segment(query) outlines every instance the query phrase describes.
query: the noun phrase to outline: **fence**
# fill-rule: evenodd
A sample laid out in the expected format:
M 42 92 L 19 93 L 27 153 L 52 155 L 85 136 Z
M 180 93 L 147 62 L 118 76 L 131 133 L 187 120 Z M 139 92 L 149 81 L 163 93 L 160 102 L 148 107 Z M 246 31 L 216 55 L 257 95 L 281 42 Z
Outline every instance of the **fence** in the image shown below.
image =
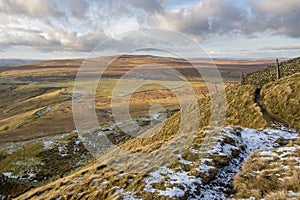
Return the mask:
M 261 86 L 267 83 L 275 80 L 281 77 L 284 77 L 300 72 L 300 57 L 290 60 L 284 61 L 280 63 L 278 63 L 279 65 L 279 71 L 277 64 L 272 65 L 264 69 L 251 73 L 242 76 L 241 80 L 241 84 L 250 84 L 254 85 Z

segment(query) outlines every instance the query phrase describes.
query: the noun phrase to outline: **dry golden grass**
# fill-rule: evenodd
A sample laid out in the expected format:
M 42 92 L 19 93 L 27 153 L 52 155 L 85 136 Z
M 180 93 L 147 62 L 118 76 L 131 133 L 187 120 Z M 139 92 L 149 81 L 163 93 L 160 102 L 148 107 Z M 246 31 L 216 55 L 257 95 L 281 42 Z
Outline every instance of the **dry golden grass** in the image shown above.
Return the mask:
M 244 86 L 232 86 L 227 88 L 227 108 L 225 125 L 236 125 L 241 126 L 258 129 L 264 129 L 268 124 L 261 111 L 259 106 L 254 102 L 255 94 L 255 86 L 248 85 Z
M 281 120 L 287 124 L 296 128 L 300 130 L 300 73 L 295 74 L 267 84 L 262 87 L 262 103 L 268 112 L 276 118 Z
M 11 117 L 6 118 L 2 120 L 0 120 L 0 131 L 9 131 L 16 129 L 27 123 L 28 123 L 34 119 L 34 114 L 41 109 L 35 109 L 21 114 L 15 115 Z M 0 133 L 1 136 L 1 132 Z
M 30 81 L 65 81 L 69 79 L 74 79 L 79 67 L 82 63 L 84 59 L 75 59 L 71 60 L 60 60 L 46 61 L 14 67 L 0 68 L 1 77 L 12 77 L 17 79 L 15 80 Z M 122 56 L 114 61 L 104 73 L 104 77 L 114 78 L 115 77 L 119 78 L 126 72 L 139 65 L 142 65 L 156 63 L 172 67 L 180 72 L 194 81 L 197 77 L 197 81 L 201 80 L 196 70 L 193 69 L 190 63 L 184 60 L 180 60 L 172 58 L 157 57 L 151 56 Z M 218 68 L 225 79 L 225 82 L 229 81 L 237 83 L 243 70 L 246 73 L 255 71 L 263 68 L 273 62 L 269 60 L 259 60 L 255 61 L 247 60 L 215 60 L 214 62 L 218 67 Z M 113 57 L 98 57 L 100 58 L 89 59 L 88 62 L 95 63 L 108 63 Z M 192 64 L 200 64 L 206 66 L 212 63 L 202 59 L 198 60 L 192 60 Z M 95 71 L 87 71 L 86 75 L 93 75 Z
M 14 67 L 0 68 L 0 80 L 7 84 L 1 84 L 0 93 L 0 114 L 1 126 L 0 133 L 2 136 L 0 143 L 3 142 L 25 140 L 46 135 L 56 134 L 72 130 L 75 128 L 69 102 L 74 79 L 79 67 L 83 62 L 82 58 L 72 60 L 59 60 L 47 61 Z M 149 56 L 123 56 L 113 62 L 103 76 L 109 79 L 102 79 L 96 95 L 96 108 L 98 117 L 108 122 L 112 119 L 106 119 L 106 114 L 110 109 L 111 92 L 116 81 L 121 75 L 137 66 L 152 63 L 158 63 L 169 66 L 177 70 L 191 80 L 191 84 L 196 94 L 197 98 L 202 98 L 208 95 L 208 91 L 202 79 L 187 61 L 170 58 L 166 58 Z M 171 108 L 178 107 L 178 101 L 172 91 L 155 86 L 148 85 L 138 89 L 131 99 L 131 114 L 133 117 L 147 114 L 150 106 L 154 104 L 162 104 L 166 109 Z M 241 70 L 255 70 L 264 66 L 271 61 L 239 61 L 217 60 L 215 61 L 224 77 L 225 83 L 228 79 L 238 82 Z M 27 120 L 22 120 L 18 118 L 25 113 L 31 113 L 38 109 L 43 108 L 51 105 L 52 110 L 41 117 Z M 235 118 L 229 116 L 228 124 L 238 124 L 248 117 L 239 116 Z M 106 57 L 91 59 L 90 62 L 99 63 L 105 63 L 112 58 Z M 201 113 L 202 117 L 200 121 L 204 125 L 208 124 L 207 114 Z M 205 99 L 201 104 L 203 104 L 203 112 L 210 110 L 206 107 L 210 103 Z M 14 124 L 22 124 L 22 126 L 13 126 L 7 122 L 11 119 L 16 119 Z M 201 63 L 206 66 L 207 60 L 193 60 L 193 63 Z M 94 70 L 85 72 L 90 76 L 95 76 Z M 235 115 L 239 113 L 231 113 L 229 108 L 228 115 Z M 246 126 L 248 122 L 240 125 Z M 244 109 L 243 106 L 238 109 Z M 176 86 L 176 82 L 172 85 Z
M 292 200 L 296 200 L 300 199 L 300 193 L 293 195 L 289 194 L 288 192 L 283 190 L 283 191 L 276 192 L 272 192 L 266 195 L 265 198 L 267 200 L 285 200 L 289 199 Z
M 243 165 L 242 169 L 235 177 L 233 183 L 237 198 L 247 198 L 254 197 L 258 199 L 264 198 L 267 199 L 272 199 L 276 197 L 275 199 L 295 199 L 299 197 L 300 191 L 300 174 L 299 163 L 297 160 L 300 156 L 300 137 L 296 142 L 291 142 L 286 146 L 291 148 L 285 151 L 275 149 L 268 154 L 260 154 L 260 151 L 257 151 L 251 154 L 247 161 Z M 292 197 L 287 193 L 296 193 L 296 197 Z
M 36 189 L 34 189 L 15 199 L 54 199 L 59 197 L 63 199 L 75 199 L 79 198 L 88 199 L 117 199 L 120 197 L 122 189 L 136 193 L 144 199 L 164 199 L 168 200 L 172 198 L 162 196 L 155 193 L 152 193 L 142 190 L 146 183 L 142 180 L 148 176 L 146 172 L 124 172 L 111 169 L 110 167 L 97 162 L 95 162 L 73 174 Z M 217 172 L 217 168 L 226 164 L 231 159 L 223 160 L 224 156 L 218 155 L 211 155 L 213 164 L 216 168 L 209 171 L 209 174 L 201 173 L 195 168 L 199 165 L 199 157 L 190 155 L 187 151 L 183 152 L 182 156 L 190 161 L 194 161 L 196 163 L 189 169 L 185 169 L 191 171 L 191 175 L 203 178 L 203 181 L 208 181 L 212 179 Z M 201 131 L 200 131 L 191 146 L 199 146 L 199 140 L 205 139 L 205 134 Z M 152 185 L 156 188 L 161 189 L 168 187 L 170 188 L 173 186 L 163 184 L 164 179 L 168 179 L 164 176 L 159 183 Z M 175 158 L 174 163 L 167 167 L 178 171 L 182 166 L 178 165 Z M 228 140 L 229 138 L 224 140 Z M 185 199 L 187 199 L 186 195 Z
M 17 198 L 18 199 L 48 199 L 60 197 L 67 199 L 78 198 L 91 199 L 95 198 L 104 199 L 116 199 L 120 195 L 115 191 L 123 187 L 130 192 L 133 189 L 141 192 L 143 199 L 159 198 L 153 194 L 145 193 L 141 191 L 143 185 L 142 180 L 146 174 L 142 173 L 133 174 L 131 173 L 123 173 L 119 171 L 113 170 L 96 162 L 73 174 L 36 189 L 34 189 Z M 255 105 L 254 102 L 254 96 L 255 88 L 251 86 L 231 86 L 227 88 L 227 94 L 228 102 L 227 113 L 230 113 L 230 117 L 226 120 L 226 124 L 239 125 L 250 127 L 254 127 L 258 126 L 262 128 L 266 126 L 266 122 Z M 181 114 L 179 111 L 166 121 L 163 129 L 159 132 L 155 134 L 155 127 L 153 132 L 150 131 L 148 137 L 144 138 L 134 138 L 120 145 L 124 150 L 132 152 L 140 152 L 149 153 L 156 149 L 160 148 L 164 145 L 168 144 L 177 132 Z M 206 126 L 210 123 L 210 98 L 203 98 L 199 102 L 201 112 L 199 120 L 200 122 L 199 128 Z M 216 157 L 212 157 L 216 161 L 216 165 L 221 166 L 230 160 L 230 158 L 226 159 Z M 197 156 L 187 153 L 183 153 L 183 157 L 188 160 L 196 160 Z M 210 171 L 210 176 L 202 175 L 203 181 L 209 181 L 213 175 L 218 171 Z M 179 163 L 174 162 L 170 167 L 177 168 Z M 201 130 L 199 137 L 194 142 L 201 142 Z M 101 185 L 102 181 L 106 181 L 109 183 Z
M 1 137 L 0 142 L 16 141 L 33 139 L 47 135 L 64 133 L 75 129 L 70 98 L 70 93 L 75 75 L 82 60 L 66 60 L 64 61 L 47 61 L 31 65 L 9 68 L 1 68 L 0 77 L 6 80 L 13 78 L 10 82 L 1 86 L 0 102 L 1 122 L 2 132 L 0 128 Z M 141 191 L 143 184 L 144 173 L 134 174 L 128 174 L 102 167 L 99 163 L 95 163 L 71 175 L 31 191 L 19 197 L 19 199 L 31 198 L 36 199 L 54 199 L 59 196 L 66 199 L 76 198 L 91 199 L 115 199 L 119 197 L 116 191 L 117 187 L 132 190 Z M 155 62 L 173 67 L 189 79 L 199 101 L 200 110 L 199 119 L 190 119 L 199 121 L 199 129 L 211 124 L 221 124 L 223 119 L 217 116 L 214 122 L 211 122 L 211 98 L 207 96 L 208 91 L 201 77 L 196 74 L 189 63 L 170 58 L 160 58 L 148 56 L 142 57 L 124 57 L 116 60 L 103 75 L 109 79 L 103 80 L 102 89 L 97 91 L 96 98 L 96 104 L 97 116 L 106 119 L 108 123 L 112 120 L 106 115 L 110 108 L 111 92 L 116 79 L 137 65 Z M 226 90 L 227 99 L 226 112 L 221 114 L 226 114 L 225 125 L 235 125 L 263 129 L 267 124 L 254 100 L 255 87 L 250 86 L 229 86 Z M 139 116 L 148 113 L 149 107 L 154 104 L 161 104 L 167 108 L 178 107 L 178 101 L 172 91 L 149 85 L 136 91 L 131 97 L 131 116 Z M 161 132 L 149 132 L 150 137 L 133 139 L 119 145 L 126 150 L 136 152 L 150 152 L 168 143 L 177 131 L 181 113 L 179 112 L 167 120 Z M 241 61 L 220 61 L 216 62 L 225 81 L 238 82 L 241 70 L 251 71 L 265 66 L 268 61 L 255 62 Z M 31 117 L 38 109 L 51 106 L 51 110 L 36 118 L 17 117 L 28 113 Z M 141 192 L 144 199 L 152 199 L 159 198 L 148 193 Z M 92 60 L 92 62 L 106 62 L 109 58 L 103 57 Z M 194 155 L 184 154 L 185 158 L 193 161 Z M 16 126 L 11 125 L 10 118 L 19 121 Z M 222 112 L 222 105 L 215 104 L 218 111 Z M 94 71 L 87 71 L 86 75 L 95 76 Z M 107 179 L 108 184 L 103 185 L 99 184 Z M 225 161 L 219 158 L 219 163 Z M 204 178 L 209 181 L 209 176 Z M 194 62 L 206 62 L 199 60 Z

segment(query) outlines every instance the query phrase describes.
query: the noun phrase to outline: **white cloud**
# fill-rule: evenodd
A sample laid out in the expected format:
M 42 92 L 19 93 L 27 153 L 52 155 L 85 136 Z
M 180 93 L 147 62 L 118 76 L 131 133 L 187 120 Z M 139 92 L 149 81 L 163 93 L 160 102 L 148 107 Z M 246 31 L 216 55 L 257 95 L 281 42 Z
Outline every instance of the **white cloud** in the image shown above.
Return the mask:
M 64 0 L 64 4 L 65 2 L 66 4 L 69 8 L 73 15 L 76 16 L 81 17 L 79 16 L 84 16 L 85 12 L 87 12 L 87 11 L 89 7 L 89 5 L 87 1 L 85 0 Z
M 233 31 L 240 26 L 242 19 L 242 14 L 243 10 L 238 8 L 234 6 L 234 1 L 230 0 L 203 0 L 196 4 L 190 9 L 185 8 L 181 9 L 172 10 L 161 14 L 157 14 L 153 22 L 157 24 L 161 27 L 181 31 L 185 33 L 190 34 L 201 39 L 203 39 L 211 36 L 211 34 L 217 34 L 228 33 Z
M 83 35 L 80 35 L 74 32 L 67 30 L 55 28 L 50 29 L 42 31 L 36 30 L 12 28 L 12 29 L 5 31 L 7 32 L 0 31 L 0 46 L 7 48 L 11 46 L 20 46 L 18 47 L 26 46 L 34 48 L 32 49 L 37 49 L 48 52 L 55 51 L 90 51 L 99 43 L 107 38 L 102 29 L 98 29 L 87 33 Z
M 153 13 L 154 12 L 162 12 L 164 9 L 163 5 L 163 1 L 157 0 L 124 0 L 125 4 L 127 3 L 136 8 L 140 8 L 146 11 L 147 12 Z
M 182 32 L 195 39 L 201 41 L 213 38 L 242 36 L 248 38 L 267 33 L 284 36 L 288 38 L 300 38 L 300 5 L 299 0 L 246 0 L 240 5 L 234 0 L 200 0 L 194 4 L 188 4 L 188 6 L 168 6 L 169 0 L 126 0 L 122 1 L 118 0 L 105 1 L 87 0 L 67 0 L 63 1 L 57 0 L 50 1 L 46 0 L 33 0 L 29 1 L 19 0 L 0 0 L 0 48 L 19 47 L 37 49 L 44 52 L 64 51 L 69 52 L 87 52 L 94 48 L 98 43 L 110 36 L 114 36 L 141 27 L 147 27 L 152 26 L 170 29 Z M 119 45 L 130 45 L 134 47 L 134 35 L 121 44 L 116 44 L 106 48 L 123 48 Z
M 28 1 L 20 0 L 4 0 L 0 1 L 0 12 L 3 13 L 10 15 L 22 15 L 28 17 L 34 18 L 47 17 L 57 17 L 63 15 L 63 13 L 57 11 L 56 9 L 56 5 L 53 1 L 41 0 L 32 0 Z
M 300 5 L 299 0 L 289 0 L 285 1 L 277 0 L 249 0 L 244 2 L 243 6 L 238 6 L 235 0 L 202 0 L 195 4 L 189 8 L 185 8 L 172 10 L 166 10 L 165 12 L 156 14 L 152 20 L 152 24 L 165 28 L 177 30 L 193 36 L 201 41 L 201 40 L 218 35 L 229 35 L 242 34 L 247 37 L 251 37 L 258 33 L 263 33 L 267 31 L 282 35 L 296 38 L 300 37 Z
M 300 44 L 293 44 L 291 45 L 278 46 L 274 46 L 263 48 L 261 49 L 263 50 L 299 50 L 300 48 Z
M 300 4 L 299 0 L 258 0 L 251 0 L 251 2 L 253 5 L 253 7 L 263 13 L 266 13 L 276 15 L 288 15 L 296 11 L 296 12 L 300 10 Z

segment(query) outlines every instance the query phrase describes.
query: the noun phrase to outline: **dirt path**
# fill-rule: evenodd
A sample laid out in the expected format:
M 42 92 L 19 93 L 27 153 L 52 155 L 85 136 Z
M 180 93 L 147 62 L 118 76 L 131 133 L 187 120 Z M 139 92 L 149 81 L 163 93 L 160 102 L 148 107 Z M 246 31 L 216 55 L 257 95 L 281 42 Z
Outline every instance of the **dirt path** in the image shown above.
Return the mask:
M 255 92 L 254 102 L 259 106 L 264 117 L 267 121 L 270 126 L 272 127 L 279 128 L 283 126 L 285 127 L 289 127 L 289 125 L 285 123 L 281 120 L 270 115 L 263 105 L 262 106 L 261 99 L 261 88 L 258 87 Z

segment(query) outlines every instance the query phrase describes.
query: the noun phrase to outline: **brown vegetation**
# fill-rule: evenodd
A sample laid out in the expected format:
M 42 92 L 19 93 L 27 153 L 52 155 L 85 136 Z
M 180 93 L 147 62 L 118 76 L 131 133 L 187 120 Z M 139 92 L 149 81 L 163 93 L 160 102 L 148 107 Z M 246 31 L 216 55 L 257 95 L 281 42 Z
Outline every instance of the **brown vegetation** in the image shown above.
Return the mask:
M 300 72 L 291 76 L 286 77 L 271 83 L 267 84 L 262 87 L 262 104 L 270 114 L 276 118 L 281 120 L 285 123 L 295 128 L 300 129 L 300 111 L 299 107 L 300 103 Z

